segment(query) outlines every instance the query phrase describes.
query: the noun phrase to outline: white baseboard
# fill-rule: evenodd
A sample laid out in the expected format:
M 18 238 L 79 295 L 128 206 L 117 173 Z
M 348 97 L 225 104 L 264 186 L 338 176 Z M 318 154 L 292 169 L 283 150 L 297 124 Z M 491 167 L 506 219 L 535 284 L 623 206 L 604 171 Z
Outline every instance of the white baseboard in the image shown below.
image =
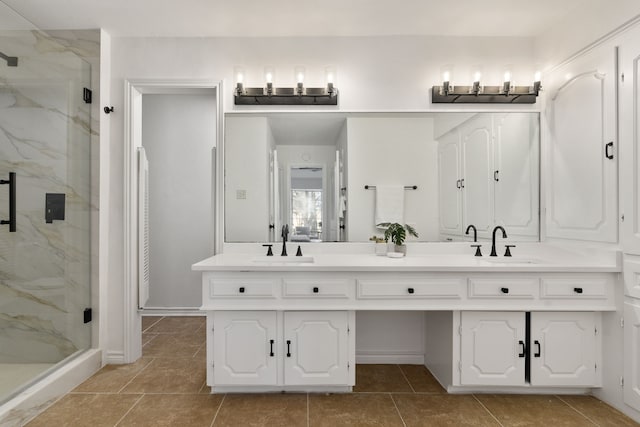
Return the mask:
M 575 388 L 553 387 L 542 387 L 524 386 L 520 387 L 516 386 L 450 386 L 446 388 L 448 393 L 455 394 L 524 394 L 539 394 L 568 395 L 592 395 L 592 388 Z
M 125 362 L 124 352 L 122 351 L 107 351 L 105 352 L 104 363 L 107 364 L 124 364 Z
M 285 392 L 294 393 L 348 393 L 352 391 L 352 386 L 314 386 L 311 385 L 307 386 L 216 386 L 212 388 L 212 394 L 231 393 L 281 393 Z
M 83 382 L 102 367 L 102 355 L 99 349 L 90 349 L 72 360 L 35 384 L 25 390 L 7 402 L 0 406 L 0 424 L 4 427 L 14 427 L 22 426 L 47 408 L 61 397 Z
M 424 354 L 356 354 L 356 364 L 401 364 L 424 365 Z
M 204 316 L 205 312 L 196 307 L 146 307 L 138 310 L 138 314 L 145 316 Z

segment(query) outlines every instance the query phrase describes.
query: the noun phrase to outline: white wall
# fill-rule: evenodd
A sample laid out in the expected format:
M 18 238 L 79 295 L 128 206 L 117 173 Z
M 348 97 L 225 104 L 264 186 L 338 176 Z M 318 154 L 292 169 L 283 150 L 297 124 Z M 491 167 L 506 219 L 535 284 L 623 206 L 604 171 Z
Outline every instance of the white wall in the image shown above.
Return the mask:
M 446 105 L 432 105 L 429 101 L 429 88 L 440 81 L 440 69 L 443 64 L 456 64 L 452 81 L 461 84 L 468 83 L 475 64 L 483 64 L 486 85 L 501 82 L 504 64 L 513 64 L 514 79 L 522 75 L 528 80 L 534 69 L 531 59 L 533 52 L 533 40 L 528 38 L 434 37 L 347 37 L 325 38 L 131 38 L 113 37 L 111 45 L 111 93 L 104 96 L 116 110 L 110 117 L 109 163 L 100 165 L 108 168 L 109 201 L 105 209 L 109 209 L 109 282 L 102 285 L 108 287 L 109 332 L 108 349 L 109 354 L 121 354 L 124 348 L 123 320 L 124 280 L 123 238 L 124 114 L 124 79 L 183 79 L 224 80 L 224 107 L 226 111 L 247 109 L 232 106 L 233 66 L 242 65 L 247 72 L 246 86 L 262 85 L 262 74 L 265 64 L 272 64 L 276 69 L 276 85 L 285 85 L 288 79 L 293 80 L 293 68 L 300 64 L 306 65 L 308 86 L 323 84 L 325 66 L 331 65 L 337 69 L 336 87 L 340 90 L 339 110 L 441 110 L 451 108 Z M 536 110 L 536 105 L 521 108 Z M 477 109 L 461 105 L 460 109 Z
M 638 20 L 640 13 L 640 3 L 636 0 L 616 0 L 608 2 L 587 2 L 586 7 L 576 8 L 573 13 L 541 33 L 535 40 L 535 60 L 540 70 L 547 70 L 560 63 L 597 40 L 608 35 L 612 30 L 624 25 Z
M 269 232 L 269 168 L 270 132 L 266 117 L 227 117 L 225 125 L 225 193 L 225 241 L 236 242 L 254 242 L 257 236 L 262 236 L 261 240 L 267 241 Z M 243 191 L 243 196 L 237 193 Z
M 142 143 L 149 161 L 150 247 L 150 296 L 147 307 L 199 307 L 201 303 L 201 274 L 191 271 L 192 264 L 213 254 L 213 219 L 214 183 L 212 150 L 216 145 L 216 95 L 153 95 L 142 96 Z
M 348 192 L 349 209 L 348 214 L 348 241 L 366 241 L 374 234 L 381 235 L 381 231 L 375 227 L 375 191 L 363 189 L 365 185 L 383 185 L 418 186 L 418 190 L 406 190 L 404 201 L 404 223 L 414 226 L 419 235 L 419 240 L 437 241 L 439 237 L 438 206 L 437 142 L 433 140 L 433 120 L 422 118 L 348 118 L 348 140 L 347 147 L 349 162 L 347 170 L 349 183 Z M 407 237 L 408 241 L 415 238 Z

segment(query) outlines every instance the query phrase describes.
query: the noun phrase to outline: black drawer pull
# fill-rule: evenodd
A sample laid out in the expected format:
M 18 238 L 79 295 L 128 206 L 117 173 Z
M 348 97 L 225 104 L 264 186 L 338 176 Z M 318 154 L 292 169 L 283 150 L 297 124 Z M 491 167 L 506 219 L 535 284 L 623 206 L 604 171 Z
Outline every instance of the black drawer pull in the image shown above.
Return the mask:
M 504 294 L 508 294 L 509 292 L 509 288 L 503 287 L 502 286 L 501 291 Z
M 575 293 L 582 294 L 583 292 L 583 288 L 579 287 L 576 287 L 573 289 Z
M 274 341 L 272 338 L 270 341 L 270 357 L 274 357 L 274 348 L 273 350 L 274 345 Z
M 520 353 L 517 355 L 521 358 L 523 358 L 525 357 L 526 349 L 524 341 L 520 340 L 519 343 L 519 344 L 521 347 L 521 353 Z
M 315 294 L 319 293 L 319 288 L 317 287 L 313 287 L 313 293 L 317 293 Z
M 537 350 L 534 354 L 534 357 L 539 358 L 541 354 L 541 346 L 539 341 L 535 339 L 534 344 L 537 348 Z
M 408 288 L 408 290 L 407 290 L 409 294 L 414 294 L 415 291 L 414 288 L 410 288 L 412 287 Z
M 240 287 L 239 289 L 239 293 L 244 293 L 245 291 L 245 287 Z
M 291 343 L 291 341 L 289 340 L 286 341 L 287 347 L 287 352 L 286 357 L 291 357 L 290 347 Z

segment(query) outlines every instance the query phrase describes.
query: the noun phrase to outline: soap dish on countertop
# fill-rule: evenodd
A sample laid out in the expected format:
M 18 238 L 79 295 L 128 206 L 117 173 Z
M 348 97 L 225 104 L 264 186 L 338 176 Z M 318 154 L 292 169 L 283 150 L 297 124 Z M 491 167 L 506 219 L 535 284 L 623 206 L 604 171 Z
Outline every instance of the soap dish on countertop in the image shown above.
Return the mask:
M 392 258 L 401 258 L 405 255 L 401 252 L 387 252 L 387 257 Z

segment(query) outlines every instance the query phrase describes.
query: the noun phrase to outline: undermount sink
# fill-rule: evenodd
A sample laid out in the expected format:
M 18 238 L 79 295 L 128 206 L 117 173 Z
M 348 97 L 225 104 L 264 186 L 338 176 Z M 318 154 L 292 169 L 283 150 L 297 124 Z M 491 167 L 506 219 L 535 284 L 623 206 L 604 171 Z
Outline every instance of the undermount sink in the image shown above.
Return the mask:
M 482 261 L 498 264 L 540 264 L 542 261 L 538 259 L 532 258 L 505 257 L 487 257 L 482 259 Z
M 314 263 L 314 256 L 273 256 L 264 256 L 253 258 L 251 262 L 262 263 Z

